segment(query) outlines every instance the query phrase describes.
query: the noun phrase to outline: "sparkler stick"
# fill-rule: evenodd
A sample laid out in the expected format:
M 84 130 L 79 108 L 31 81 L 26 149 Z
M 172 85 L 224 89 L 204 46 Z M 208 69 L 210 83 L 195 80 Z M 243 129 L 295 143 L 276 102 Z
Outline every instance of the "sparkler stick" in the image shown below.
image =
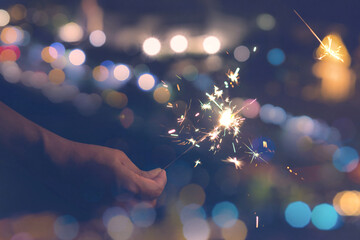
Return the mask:
M 178 160 L 181 158 L 188 152 L 196 146 L 194 145 L 193 145 L 186 150 L 173 160 L 169 163 L 162 169 L 166 170 L 168 168 Z

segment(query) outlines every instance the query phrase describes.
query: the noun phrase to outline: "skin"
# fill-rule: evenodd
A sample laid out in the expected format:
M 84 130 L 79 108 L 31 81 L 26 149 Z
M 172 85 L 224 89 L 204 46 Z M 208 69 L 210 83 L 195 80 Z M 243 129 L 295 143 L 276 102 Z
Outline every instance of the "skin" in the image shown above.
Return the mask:
M 63 168 L 75 165 L 82 166 L 88 163 L 94 163 L 111 170 L 115 175 L 119 187 L 132 195 L 137 196 L 137 199 L 148 200 L 154 204 L 156 200 L 161 194 L 165 186 L 167 180 L 165 170 L 159 168 L 149 171 L 142 171 L 127 157 L 125 153 L 119 150 L 95 145 L 81 143 L 72 141 L 59 136 L 49 131 L 30 121 L 8 107 L 4 103 L 0 102 L 0 149 L 15 155 L 28 166 L 35 166 L 32 170 L 40 172 L 42 167 L 36 167 L 36 165 L 42 166 L 38 162 L 34 162 L 34 159 L 41 159 L 38 161 L 46 161 L 59 167 Z

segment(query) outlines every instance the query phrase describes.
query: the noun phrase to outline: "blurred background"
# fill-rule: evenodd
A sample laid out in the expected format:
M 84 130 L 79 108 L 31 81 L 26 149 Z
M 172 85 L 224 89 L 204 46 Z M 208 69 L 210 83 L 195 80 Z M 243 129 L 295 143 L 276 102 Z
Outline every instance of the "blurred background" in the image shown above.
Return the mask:
M 256 99 L 243 113 L 247 119 L 242 129 L 244 142 L 265 141 L 276 149 L 268 165 L 256 160 L 250 165 L 251 156 L 238 154 L 246 162 L 241 170 L 221 161 L 225 155 L 214 155 L 206 149 L 198 148 L 192 150 L 167 170 L 168 183 L 155 209 L 146 203 L 139 203 L 128 212 L 117 205 L 116 200 L 110 204 L 102 204 L 103 190 L 94 179 L 82 198 L 100 208 L 91 218 L 83 218 L 55 205 L 62 201 L 48 196 L 48 189 L 41 186 L 41 179 L 36 180 L 14 166 L 3 164 L 0 171 L 0 239 L 22 240 L 37 239 L 76 239 L 83 240 L 112 239 L 315 239 L 357 239 L 360 225 L 360 170 L 358 151 L 359 146 L 360 94 L 357 79 L 360 73 L 359 16 L 360 2 L 316 1 L 255 0 L 251 1 L 218 0 L 182 1 L 106 0 L 58 1 L 2 1 L 0 3 L 0 99 L 21 114 L 42 126 L 62 136 L 76 141 L 107 146 L 123 150 L 137 166 L 146 170 L 164 166 L 188 148 L 178 145 L 165 137 L 183 112 L 168 108 L 168 102 L 186 107 L 191 99 L 195 103 L 205 98 L 205 92 L 211 92 L 214 85 L 222 85 L 227 78 L 226 73 L 239 68 L 239 86 L 227 89 L 227 95 L 240 105 Z M 292 10 L 297 10 L 322 40 L 331 35 L 334 46 L 341 46 L 342 61 L 327 58 L 317 60 L 321 53 L 318 41 Z M 202 162 L 194 168 L 197 159 Z

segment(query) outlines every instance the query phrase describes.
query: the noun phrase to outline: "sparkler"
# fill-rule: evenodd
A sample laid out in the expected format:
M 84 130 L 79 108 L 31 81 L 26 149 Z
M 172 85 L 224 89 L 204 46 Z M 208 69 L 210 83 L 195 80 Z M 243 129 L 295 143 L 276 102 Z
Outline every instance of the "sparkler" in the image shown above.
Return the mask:
M 332 38 L 329 36 L 327 37 L 328 43 L 329 44 L 324 44 L 317 35 L 312 29 L 305 21 L 295 9 L 294 11 L 295 13 L 300 19 L 307 27 L 320 43 L 321 45 L 321 47 L 325 52 L 317 59 L 321 60 L 327 56 L 330 56 L 342 62 L 344 62 L 342 54 L 340 53 L 341 47 L 342 46 L 338 46 L 336 49 L 332 49 L 332 45 L 331 47 L 332 42 Z
M 222 144 L 229 144 L 225 139 L 231 139 L 231 145 L 234 153 L 236 153 L 240 143 L 240 129 L 246 119 L 240 114 L 243 110 L 256 101 L 256 99 L 253 100 L 239 109 L 236 105 L 232 104 L 232 101 L 228 98 L 223 98 L 224 92 L 220 87 L 214 86 L 212 93 L 204 93 L 207 97 L 207 102 L 200 101 L 202 117 L 198 111 L 196 114 L 189 114 L 191 102 L 190 102 L 189 107 L 186 107 L 183 114 L 176 120 L 181 129 L 179 133 L 186 129 L 182 134 L 186 134 L 191 135 L 178 143 L 181 145 L 190 145 L 190 147 L 163 168 L 166 169 L 192 149 L 195 147 L 199 147 L 206 139 L 210 144 L 209 151 L 212 151 L 214 154 L 220 151 Z M 238 77 L 240 68 L 236 68 L 235 72 L 229 71 L 227 75 L 230 81 L 229 82 L 225 81 L 224 84 L 225 88 L 229 83 L 232 87 L 238 83 Z M 195 123 L 199 123 L 200 119 L 207 121 L 213 125 L 209 128 L 199 127 L 192 125 L 188 126 L 189 123 L 193 125 L 193 121 L 185 121 L 189 116 L 194 116 L 198 119 Z M 241 169 L 245 162 L 234 157 L 229 157 L 222 161 L 234 164 L 236 169 Z M 255 150 L 251 150 L 253 155 L 251 162 L 255 159 L 258 158 L 266 162 Z M 175 137 L 173 129 L 168 132 L 171 137 Z M 202 163 L 196 159 L 194 168 L 195 167 Z

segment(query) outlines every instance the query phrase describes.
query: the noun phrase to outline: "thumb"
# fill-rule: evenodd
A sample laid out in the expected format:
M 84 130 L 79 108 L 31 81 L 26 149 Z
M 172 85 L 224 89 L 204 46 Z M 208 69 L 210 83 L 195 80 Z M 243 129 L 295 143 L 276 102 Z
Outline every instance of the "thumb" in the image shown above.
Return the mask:
M 142 175 L 144 177 L 152 179 L 156 177 L 158 175 L 159 175 L 162 170 L 161 168 L 157 168 L 149 171 L 141 171 L 140 175 Z

